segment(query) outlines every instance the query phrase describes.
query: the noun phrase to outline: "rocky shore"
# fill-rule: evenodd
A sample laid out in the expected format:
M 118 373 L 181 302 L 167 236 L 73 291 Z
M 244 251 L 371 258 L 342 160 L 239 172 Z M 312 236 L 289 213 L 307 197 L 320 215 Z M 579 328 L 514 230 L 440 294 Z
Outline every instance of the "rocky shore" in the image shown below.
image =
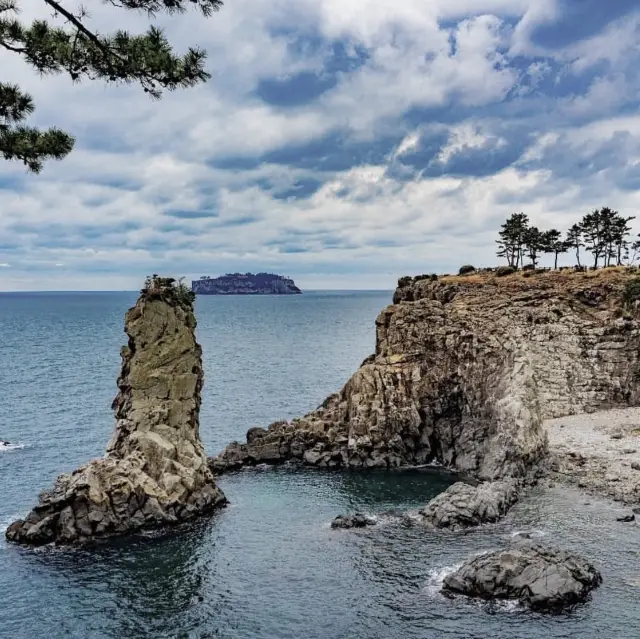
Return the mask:
M 208 460 L 214 473 L 265 463 L 277 464 L 291 461 L 320 468 L 358 468 L 411 466 L 436 463 L 475 480 L 457 483 L 428 503 L 418 516 L 427 527 L 460 530 L 499 520 L 530 485 L 549 472 L 629 503 L 638 503 L 637 421 L 606 423 L 607 417 L 583 417 L 586 413 L 640 405 L 640 326 L 637 300 L 629 299 L 627 292 L 639 282 L 637 269 L 608 269 L 597 272 L 547 272 L 540 274 L 473 274 L 465 277 L 401 278 L 392 303 L 376 319 L 376 348 L 340 391 L 328 397 L 318 409 L 298 419 L 249 429 L 245 442 L 233 442 L 219 455 Z M 468 561 L 443 589 L 485 598 L 514 598 L 543 610 L 582 601 L 602 581 L 598 572 L 586 561 L 555 549 L 532 546 Z M 337 517 L 334 527 L 359 527 L 367 524 L 361 515 Z
M 640 505 L 640 408 L 626 408 L 570 416 L 549 420 L 544 425 L 550 442 L 550 467 L 555 479 L 568 482 L 588 492 L 605 496 L 629 505 Z
M 216 473 L 261 463 L 281 463 L 292 460 L 315 467 L 395 467 L 435 462 L 484 482 L 538 473 L 549 449 L 543 420 L 640 403 L 640 388 L 636 383 L 640 370 L 640 326 L 635 309 L 624 309 L 624 288 L 635 274 L 614 269 L 595 273 L 551 272 L 533 277 L 481 275 L 437 279 L 403 278 L 391 304 L 376 319 L 376 349 L 339 392 L 327 398 L 318 409 L 291 422 L 276 422 L 265 429 L 258 427 L 248 430 L 245 442 L 234 442 L 209 462 Z
M 192 293 L 172 280 L 155 277 L 148 281 L 135 306 L 127 312 L 124 322 L 129 344 L 121 349 L 122 367 L 118 382 L 119 392 L 113 403 L 116 416 L 115 429 L 105 455 L 68 474 L 60 475 L 52 489 L 41 493 L 37 504 L 24 520 L 15 521 L 7 528 L 6 537 L 10 541 L 34 545 L 50 543 L 68 544 L 132 532 L 139 529 L 176 524 L 210 512 L 226 503 L 225 497 L 216 484 L 209 468 L 199 434 L 200 394 L 203 382 L 201 349 L 195 339 L 195 322 Z

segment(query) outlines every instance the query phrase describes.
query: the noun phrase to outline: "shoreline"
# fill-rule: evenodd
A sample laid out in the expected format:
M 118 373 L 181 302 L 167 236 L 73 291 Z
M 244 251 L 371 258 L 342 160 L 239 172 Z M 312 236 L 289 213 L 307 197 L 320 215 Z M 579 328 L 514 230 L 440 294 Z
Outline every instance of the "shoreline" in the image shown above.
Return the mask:
M 588 493 L 606 497 L 629 506 L 640 504 L 640 407 L 611 409 L 545 420 L 543 427 L 549 438 L 549 454 L 550 476 L 558 481 L 570 484 Z

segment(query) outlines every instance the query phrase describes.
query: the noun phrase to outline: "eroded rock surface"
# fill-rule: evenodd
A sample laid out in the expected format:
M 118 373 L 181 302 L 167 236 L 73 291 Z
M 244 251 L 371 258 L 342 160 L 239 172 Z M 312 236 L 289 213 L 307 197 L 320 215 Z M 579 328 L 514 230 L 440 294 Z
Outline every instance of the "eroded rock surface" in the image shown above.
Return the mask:
M 376 520 L 361 513 L 356 513 L 353 515 L 339 515 L 332 521 L 331 526 L 333 528 L 341 528 L 345 529 L 354 528 L 363 528 L 369 526 L 376 525 Z
M 420 513 L 425 523 L 434 527 L 456 530 L 498 521 L 518 499 L 518 484 L 514 481 L 498 481 L 482 483 L 476 486 L 460 482 L 455 483 L 442 493 L 430 501 Z
M 588 562 L 574 554 L 526 542 L 522 542 L 506 550 L 485 554 L 469 560 L 453 573 L 445 577 L 442 590 L 446 594 L 459 594 L 489 600 L 516 600 L 537 610 L 556 610 L 569 607 L 585 600 L 589 592 L 601 584 L 602 578 L 599 572 Z
M 545 456 L 547 444 L 542 419 L 615 406 L 640 404 L 639 366 L 640 327 L 634 313 L 621 314 L 622 292 L 630 275 L 615 271 L 581 274 L 551 273 L 524 279 L 520 274 L 501 278 L 476 276 L 433 280 L 407 278 L 394 294 L 394 304 L 382 311 L 376 321 L 376 350 L 338 393 L 329 397 L 318 409 L 292 422 L 276 422 L 267 429 L 251 428 L 244 443 L 234 442 L 210 464 L 217 472 L 263 462 L 272 463 L 294 460 L 317 467 L 389 467 L 424 464 L 436 460 L 448 467 L 487 480 L 524 476 Z
M 122 368 L 118 382 L 119 392 L 113 403 L 116 415 L 115 430 L 104 457 L 90 462 L 72 473 L 59 476 L 52 490 L 41 493 L 39 502 L 25 519 L 12 523 L 5 534 L 8 540 L 27 544 L 68 543 L 125 533 L 138 529 L 178 523 L 209 512 L 226 502 L 210 471 L 199 435 L 200 394 L 203 382 L 201 351 L 193 333 L 196 325 L 190 294 L 170 281 L 156 278 L 143 290 L 135 306 L 127 312 L 124 322 L 129 344 L 122 349 Z

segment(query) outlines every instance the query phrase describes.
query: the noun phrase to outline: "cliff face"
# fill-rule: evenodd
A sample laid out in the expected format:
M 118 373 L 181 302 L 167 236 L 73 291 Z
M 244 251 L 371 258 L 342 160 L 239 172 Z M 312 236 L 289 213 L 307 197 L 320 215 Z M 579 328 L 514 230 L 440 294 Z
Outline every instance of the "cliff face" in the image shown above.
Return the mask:
M 197 294 L 212 295 L 269 295 L 300 294 L 301 290 L 296 286 L 293 280 L 279 275 L 264 273 L 253 274 L 249 273 L 243 274 L 229 274 L 216 278 L 203 278 L 192 282 L 192 291 Z
M 545 455 L 547 442 L 541 426 L 543 418 L 640 403 L 638 348 L 640 344 L 640 326 L 635 318 L 622 316 L 621 299 L 630 275 L 620 271 L 582 274 L 549 273 L 526 278 L 519 274 L 497 279 L 493 275 L 409 281 L 395 292 L 393 305 L 382 311 L 376 321 L 376 353 L 367 359 L 339 393 L 331 396 L 315 411 L 289 424 L 282 422 L 248 431 L 246 444 L 233 443 L 210 464 L 220 470 L 248 464 L 298 459 L 316 466 L 396 466 L 436 461 L 484 479 L 523 475 Z
M 113 404 L 116 414 L 115 430 L 104 457 L 90 462 L 69 475 L 60 475 L 53 489 L 42 493 L 38 504 L 25 519 L 13 522 L 5 534 L 10 541 L 37 544 L 52 542 L 67 543 L 128 532 L 136 529 L 176 523 L 210 511 L 227 500 L 214 483 L 199 435 L 200 392 L 203 384 L 201 349 L 195 340 L 194 331 L 196 324 L 190 300 L 184 298 L 174 286 L 157 283 L 142 293 L 135 306 L 127 312 L 124 322 L 129 344 L 122 349 L 122 369 L 118 380 L 119 392 Z

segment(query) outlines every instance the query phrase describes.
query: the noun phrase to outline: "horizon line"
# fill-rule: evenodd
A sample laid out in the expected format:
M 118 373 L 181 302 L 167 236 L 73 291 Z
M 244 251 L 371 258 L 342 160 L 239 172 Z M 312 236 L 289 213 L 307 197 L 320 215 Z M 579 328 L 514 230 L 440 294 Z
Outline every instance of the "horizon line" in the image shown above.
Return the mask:
M 0 295 L 31 293 L 131 293 L 139 293 L 140 289 L 52 289 L 50 290 L 0 290 Z M 306 289 L 302 290 L 302 294 L 306 293 L 321 292 L 385 292 L 394 291 L 395 287 L 391 288 L 320 288 Z M 196 297 L 285 297 L 289 296 L 294 297 L 300 294 L 200 294 L 196 294 Z

